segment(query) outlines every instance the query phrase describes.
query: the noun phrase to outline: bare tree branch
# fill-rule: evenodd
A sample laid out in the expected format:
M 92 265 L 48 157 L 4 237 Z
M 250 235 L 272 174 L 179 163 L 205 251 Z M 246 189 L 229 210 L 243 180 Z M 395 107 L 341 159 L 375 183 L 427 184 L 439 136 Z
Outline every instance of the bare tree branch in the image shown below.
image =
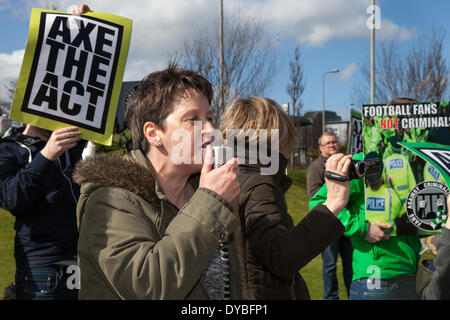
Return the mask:
M 263 24 L 255 19 L 238 14 L 224 27 L 224 95 L 225 105 L 239 96 L 264 95 L 272 82 L 276 69 L 276 61 L 274 41 L 272 37 L 265 33 Z M 224 110 L 220 110 L 219 99 L 220 67 L 218 22 L 215 22 L 216 27 L 200 30 L 185 40 L 183 50 L 183 63 L 185 67 L 199 72 L 209 80 L 215 88 L 215 93 L 211 108 L 218 120 Z
M 445 31 L 433 29 L 430 36 L 426 38 L 420 37 L 416 43 L 406 54 L 400 55 L 397 44 L 393 43 L 388 44 L 383 43 L 377 55 L 376 64 L 375 103 L 386 103 L 394 98 L 405 97 L 416 99 L 420 101 L 439 101 L 445 99 L 447 93 L 448 77 L 448 66 L 443 53 L 444 47 Z M 353 98 L 357 101 L 363 104 L 369 102 L 370 88 L 370 73 L 369 64 L 365 61 L 359 65 L 361 71 L 360 78 L 353 89 Z
M 305 87 L 305 80 L 303 67 L 300 60 L 300 48 L 297 46 L 294 53 L 294 60 L 289 62 L 290 70 L 290 81 L 287 86 L 286 90 L 291 98 L 292 102 L 292 116 L 300 116 L 301 109 L 303 105 L 300 98 L 304 91 Z
M 6 88 L 7 94 L 7 98 L 1 97 L 0 98 L 0 108 L 1 106 L 4 111 L 9 111 L 11 107 L 12 101 L 14 97 L 15 89 L 17 85 L 17 79 L 12 79 L 14 80 L 10 80 L 6 85 L 5 83 L 4 88 Z
M 47 8 L 53 10 L 59 10 L 61 5 L 59 0 L 46 0 L 45 4 L 45 8 Z

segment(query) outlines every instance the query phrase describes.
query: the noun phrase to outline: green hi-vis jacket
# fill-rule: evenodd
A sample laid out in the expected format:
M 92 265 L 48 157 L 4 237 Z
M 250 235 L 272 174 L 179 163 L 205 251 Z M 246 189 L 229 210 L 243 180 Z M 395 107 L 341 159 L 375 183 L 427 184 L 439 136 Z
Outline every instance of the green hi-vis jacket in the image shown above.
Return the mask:
M 367 187 L 365 194 L 365 216 L 368 221 L 376 223 L 382 223 L 389 224 L 393 226 L 392 235 L 395 235 L 396 233 L 395 219 L 400 217 L 403 212 L 404 212 L 402 204 L 394 189 L 387 187 L 384 182 L 377 191 Z
M 353 280 L 369 277 L 378 277 L 384 279 L 389 279 L 402 274 L 407 274 L 416 273 L 418 262 L 420 257 L 419 253 L 421 248 L 421 244 L 418 236 L 392 236 L 389 240 L 385 240 L 375 243 L 371 243 L 365 240 L 369 225 L 365 215 L 364 179 L 350 180 L 350 194 L 349 201 L 346 207 L 339 213 L 338 218 L 344 226 L 346 230 L 343 235 L 350 237 L 354 249 L 353 254 Z M 327 189 L 325 184 L 309 201 L 310 208 L 324 202 L 327 196 Z M 352 158 L 362 160 L 363 156 L 361 152 Z
M 132 141 L 132 139 L 131 134 L 129 129 L 125 129 L 123 132 L 119 133 L 114 133 L 112 138 L 112 142 L 111 146 L 107 146 L 99 144 L 96 144 L 96 152 L 103 152 L 109 154 L 124 154 L 128 153 L 129 145 Z
M 425 181 L 437 181 L 443 183 L 445 183 L 445 181 L 441 173 L 432 165 L 428 162 L 425 165 L 423 174 L 424 180 Z
M 403 205 L 404 204 L 409 193 L 415 186 L 416 184 L 415 178 L 410 164 L 407 158 L 401 154 L 395 153 L 384 159 L 383 173 L 384 181 L 387 181 L 387 176 L 392 176 L 392 185 L 401 201 Z
M 367 154 L 371 152 L 375 152 L 379 153 L 380 151 L 380 145 L 382 141 L 382 139 L 380 133 L 380 129 L 376 123 L 370 126 L 364 126 L 363 130 L 364 142 L 364 148 L 365 154 Z

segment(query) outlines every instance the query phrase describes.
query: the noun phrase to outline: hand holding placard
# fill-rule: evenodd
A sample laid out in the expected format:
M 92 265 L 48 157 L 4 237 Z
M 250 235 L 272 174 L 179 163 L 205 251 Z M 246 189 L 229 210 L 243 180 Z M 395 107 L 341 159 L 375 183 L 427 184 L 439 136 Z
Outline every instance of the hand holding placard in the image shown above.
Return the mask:
M 27 46 L 10 115 L 10 119 L 25 123 L 52 131 L 69 125 L 78 127 L 84 139 L 107 145 L 111 144 L 114 123 L 131 34 L 131 20 L 106 13 L 92 12 L 86 4 L 70 9 L 71 13 L 33 8 L 30 21 L 30 28 Z
M 54 131 L 51 135 L 45 147 L 41 150 L 41 154 L 48 159 L 54 161 L 67 150 L 71 148 L 75 147 L 81 138 L 81 133 L 77 127 L 66 127 Z

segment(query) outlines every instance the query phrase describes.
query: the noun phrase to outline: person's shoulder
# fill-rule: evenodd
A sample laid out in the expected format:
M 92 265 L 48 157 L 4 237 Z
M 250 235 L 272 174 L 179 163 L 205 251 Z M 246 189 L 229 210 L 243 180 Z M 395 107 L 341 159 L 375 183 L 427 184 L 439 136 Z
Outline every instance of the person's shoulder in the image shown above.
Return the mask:
M 277 197 L 281 199 L 283 196 L 282 187 L 278 178 L 274 175 L 263 175 L 256 173 L 250 174 L 250 173 L 245 176 L 240 175 L 240 189 L 239 202 L 243 203 L 250 199 L 261 201 L 264 201 L 276 198 Z
M 319 157 L 310 164 L 306 171 L 307 179 L 307 183 L 312 183 L 312 179 L 318 183 L 320 182 L 324 184 L 324 180 L 323 176 L 325 169 L 325 163 L 323 158 Z
M 11 142 L 17 140 L 19 137 L 19 133 L 16 128 L 12 127 L 11 126 L 0 138 L 0 143 L 7 142 Z
M 24 146 L 29 146 L 25 142 L 22 135 L 16 132 L 10 128 L 0 139 L 0 155 L 5 156 L 15 154 L 24 154 L 29 155 L 29 151 L 25 150 Z
M 241 185 L 241 191 L 250 190 L 248 189 L 253 189 L 255 186 L 265 184 L 271 185 L 275 185 L 276 183 L 276 176 L 274 175 L 265 175 L 261 174 L 260 170 L 256 171 L 251 170 L 247 170 L 244 168 L 240 170 L 239 174 L 239 178 Z
M 90 183 L 94 183 L 102 185 L 106 187 L 121 188 L 139 196 L 148 201 L 152 201 L 157 198 L 155 188 L 155 179 L 149 169 L 144 167 L 128 155 L 107 155 L 101 153 L 80 162 L 76 166 L 73 176 L 75 182 L 81 185 Z
M 25 127 L 11 127 L 4 133 L 0 140 L 0 142 L 10 142 L 16 144 L 18 144 L 22 146 L 29 147 L 38 143 L 42 142 L 44 141 L 37 137 L 30 136 L 23 134 Z
M 124 210 L 130 212 L 138 211 L 149 205 L 153 207 L 154 201 L 149 201 L 136 193 L 128 189 L 121 186 L 117 186 L 105 185 L 94 183 L 88 183 L 83 186 L 83 191 L 90 195 L 89 200 L 91 204 L 99 203 L 104 204 L 113 208 L 120 208 L 120 210 Z
M 324 161 L 322 157 L 320 155 L 319 157 L 312 161 L 309 166 L 308 165 L 307 171 L 310 171 L 316 168 L 324 166 Z
M 320 164 L 324 163 L 324 158 L 320 155 L 314 160 L 313 160 L 311 164 Z

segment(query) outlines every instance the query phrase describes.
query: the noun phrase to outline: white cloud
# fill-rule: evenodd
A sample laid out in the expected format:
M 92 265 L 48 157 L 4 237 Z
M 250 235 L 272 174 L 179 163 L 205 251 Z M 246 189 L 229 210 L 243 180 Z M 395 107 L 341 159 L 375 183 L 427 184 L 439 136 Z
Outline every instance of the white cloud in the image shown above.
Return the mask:
M 139 0 L 83 0 L 92 10 L 119 15 L 133 20 L 133 29 L 125 76 L 126 81 L 140 79 L 148 73 L 166 65 L 170 55 L 181 49 L 185 38 L 191 33 L 213 28 L 219 17 L 219 1 L 205 0 L 172 0 L 168 1 L 156 0 L 143 1 Z M 320 46 L 331 40 L 340 39 L 351 39 L 369 37 L 369 31 L 366 24 L 368 16 L 366 12 L 368 0 L 301 0 L 245 0 L 228 0 L 224 2 L 225 23 L 238 13 L 254 16 L 263 22 L 267 30 L 281 39 L 294 39 L 308 46 Z M 16 0 L 12 1 L 0 0 L 0 7 L 12 4 L 15 15 L 19 11 L 23 13 L 21 19 L 28 17 L 32 7 L 43 7 L 56 3 L 63 12 L 71 5 L 78 2 L 71 0 Z M 377 39 L 382 40 L 396 39 L 405 40 L 415 36 L 416 31 L 400 26 L 389 20 L 382 20 L 381 30 L 377 30 Z M 4 78 L 3 69 L 15 70 L 18 77 L 18 66 L 7 62 L 5 67 L 2 60 L 0 79 Z
M 2 11 L 8 9 L 10 5 L 9 2 L 9 0 L 0 0 L 0 11 Z
M 218 5 L 208 0 L 194 0 L 190 1 L 178 0 L 162 1 L 158 0 L 152 1 L 94 0 L 96 1 L 85 1 L 93 11 L 106 12 L 128 18 L 133 21 L 130 48 L 124 80 L 139 80 L 150 72 L 161 68 L 167 64 L 169 57 L 182 48 L 184 40 L 188 34 L 210 26 L 219 14 Z M 67 8 L 73 1 L 61 1 L 61 8 Z
M 402 41 L 412 39 L 418 35 L 416 28 L 409 29 L 401 26 L 395 25 L 392 21 L 386 20 L 381 20 L 381 28 L 378 30 L 376 30 L 376 38 L 381 41 L 388 40 L 393 40 Z
M 273 33 L 281 35 L 283 37 L 295 37 L 299 42 L 309 46 L 319 46 L 324 44 L 328 41 L 338 39 L 352 39 L 369 37 L 370 33 L 367 27 L 367 20 L 369 16 L 366 12 L 369 2 L 366 0 L 323 0 L 319 1 L 315 0 L 285 0 L 282 2 L 275 0 L 267 0 L 265 1 L 251 2 L 251 12 L 259 12 L 262 19 Z M 416 30 L 397 25 L 393 22 L 388 20 L 382 19 L 381 24 L 381 30 L 377 30 L 381 35 L 382 39 L 387 40 L 406 40 L 416 36 Z
M 307 46 L 319 46 L 336 39 L 352 39 L 369 37 L 370 33 L 367 27 L 368 15 L 366 11 L 369 2 L 365 0 L 301 0 L 258 0 L 229 0 L 224 3 L 225 23 L 239 12 L 243 14 L 254 16 L 262 21 L 269 32 L 283 39 L 294 38 Z M 131 42 L 130 60 L 147 60 L 147 71 L 158 67 L 168 61 L 168 55 L 180 49 L 186 36 L 201 29 L 211 29 L 219 18 L 219 8 L 218 1 L 204 0 L 175 0 L 165 1 L 157 0 L 149 1 L 89 0 L 85 2 L 94 10 L 111 13 L 133 19 L 133 30 Z M 377 40 L 406 40 L 416 36 L 416 30 L 397 25 L 391 21 L 382 19 L 381 30 L 377 30 Z M 60 1 L 60 7 L 64 10 L 71 4 L 73 0 Z
M 8 95 L 7 91 L 5 87 L 9 82 L 10 80 L 17 79 L 19 74 L 25 50 L 18 50 L 8 54 L 0 53 L 0 98 L 4 98 L 8 99 Z
M 339 115 L 341 117 L 342 121 L 349 121 L 350 117 L 350 107 L 340 106 L 342 107 L 336 107 L 336 108 L 332 110 L 335 111 L 337 115 Z
M 358 68 L 358 64 L 355 62 L 354 62 L 350 64 L 343 70 L 342 70 L 336 80 L 340 82 L 348 82 L 352 77 L 354 75 Z
M 22 62 L 25 50 L 17 50 L 9 54 L 7 53 L 0 53 L 0 74 L 1 79 L 16 78 L 18 76 Z

